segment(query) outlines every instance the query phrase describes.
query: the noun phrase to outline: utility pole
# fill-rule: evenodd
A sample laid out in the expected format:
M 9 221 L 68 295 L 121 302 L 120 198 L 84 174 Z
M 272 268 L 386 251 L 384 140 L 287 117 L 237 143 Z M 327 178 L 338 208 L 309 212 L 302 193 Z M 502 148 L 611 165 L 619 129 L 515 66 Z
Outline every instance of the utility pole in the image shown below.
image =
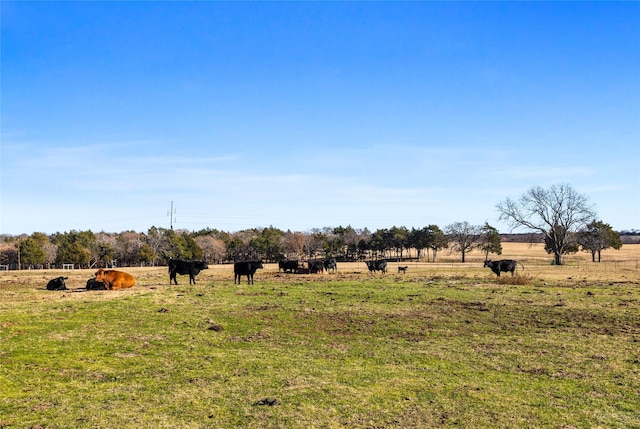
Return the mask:
M 173 222 L 176 221 L 175 216 L 176 212 L 173 206 L 173 201 L 171 201 L 171 206 L 170 210 L 167 214 L 170 218 L 170 229 L 173 230 Z

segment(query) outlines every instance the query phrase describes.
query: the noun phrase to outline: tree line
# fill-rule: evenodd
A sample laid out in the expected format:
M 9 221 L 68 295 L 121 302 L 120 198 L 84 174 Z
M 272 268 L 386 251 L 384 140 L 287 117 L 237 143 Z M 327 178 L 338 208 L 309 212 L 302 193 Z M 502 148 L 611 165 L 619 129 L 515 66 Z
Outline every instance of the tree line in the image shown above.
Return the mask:
M 72 231 L 48 235 L 38 232 L 28 235 L 0 237 L 0 265 L 24 268 L 62 268 L 63 264 L 72 264 L 76 267 L 89 268 L 99 266 L 148 266 L 165 265 L 170 258 L 193 260 L 203 260 L 209 263 L 225 263 L 245 259 L 260 259 L 266 262 L 273 262 L 284 259 L 310 259 L 332 257 L 345 261 L 352 261 L 370 258 L 426 258 L 437 260 L 437 251 L 448 247 L 447 235 L 435 224 L 420 229 L 400 227 L 370 231 L 366 228 L 356 229 L 350 226 L 328 227 L 302 232 L 285 231 L 274 227 L 254 228 L 231 232 L 208 228 L 196 231 L 166 229 L 153 226 L 145 233 L 130 231 L 115 233 L 84 231 Z
M 486 260 L 490 254 L 502 254 L 501 236 L 498 230 L 486 222 L 482 225 L 472 225 L 467 222 L 454 222 L 443 229 L 433 224 L 420 228 L 392 227 L 373 231 L 346 226 L 315 228 L 306 232 L 283 230 L 274 227 L 245 229 L 234 233 L 208 228 L 196 231 L 166 229 L 153 226 L 145 233 L 131 231 L 112 233 L 73 230 L 68 232 L 49 235 L 37 232 L 30 235 L 12 236 L 0 236 L 0 266 L 15 268 L 62 268 L 64 264 L 72 264 L 78 268 L 90 268 L 98 266 L 148 266 L 165 265 L 170 258 L 205 261 L 212 264 L 254 259 L 271 262 L 287 259 L 311 259 L 332 257 L 342 261 L 351 261 L 380 258 L 404 260 L 409 259 L 437 262 L 438 253 L 444 249 L 460 254 L 461 262 L 465 262 L 467 254 L 473 250 L 483 251 Z M 517 200 L 507 199 L 496 206 L 501 219 L 511 224 L 512 228 L 523 228 L 541 237 L 547 252 L 553 256 L 553 263 L 561 265 L 565 254 L 581 251 L 591 252 L 593 262 L 601 260 L 601 251 L 610 248 L 619 249 L 622 245 L 620 234 L 614 231 L 610 225 L 596 219 L 595 212 L 584 197 L 576 192 L 569 185 L 563 184 L 546 189 L 535 186 Z
M 149 266 L 166 265 L 169 258 L 206 261 L 211 264 L 229 263 L 240 259 L 260 259 L 266 262 L 274 262 L 285 259 L 311 259 L 333 257 L 341 261 L 351 261 L 380 258 L 403 260 L 411 259 L 437 263 L 439 252 L 445 249 L 460 255 L 461 262 L 465 262 L 467 254 L 474 250 L 481 250 L 487 259 L 490 254 L 502 255 L 501 235 L 498 230 L 487 223 L 483 225 L 472 225 L 467 222 L 455 222 L 442 229 L 435 224 L 420 228 L 392 227 L 371 232 L 367 228 L 357 229 L 350 226 L 328 227 L 302 232 L 285 231 L 273 227 L 248 229 L 232 233 L 208 228 L 195 232 L 152 227 L 145 233 L 131 231 L 112 233 L 73 230 L 68 232 L 49 235 L 37 232 L 30 235 L 0 237 L 0 265 L 7 265 L 13 269 L 46 268 L 62 268 L 64 264 L 73 264 L 75 268 L 88 268 L 110 266 Z M 572 246 L 567 246 L 566 252 L 588 251 L 600 262 L 600 252 L 608 247 L 621 248 L 620 236 L 606 224 L 595 221 L 575 236 Z M 550 245 L 545 244 L 547 251 L 552 254 Z

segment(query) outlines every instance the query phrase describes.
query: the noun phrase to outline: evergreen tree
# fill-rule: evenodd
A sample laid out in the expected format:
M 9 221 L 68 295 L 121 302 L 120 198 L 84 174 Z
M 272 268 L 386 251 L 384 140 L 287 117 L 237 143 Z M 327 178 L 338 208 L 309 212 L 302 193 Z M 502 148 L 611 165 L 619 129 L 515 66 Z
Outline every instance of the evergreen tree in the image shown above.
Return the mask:
M 592 261 L 595 262 L 595 255 L 598 255 L 598 262 L 601 262 L 601 252 L 608 248 L 613 248 L 617 250 L 622 247 L 622 242 L 619 234 L 612 229 L 610 225 L 603 222 L 594 220 L 578 232 L 577 243 L 581 246 L 583 250 L 592 254 Z
M 502 250 L 501 239 L 500 235 L 497 229 L 485 222 L 484 226 L 481 227 L 480 243 L 479 247 L 485 254 L 485 260 L 488 260 L 488 253 L 493 253 L 498 255 L 502 255 Z
M 46 260 L 46 253 L 43 247 L 45 243 L 36 236 L 33 235 L 20 243 L 21 264 L 32 267 L 30 266 L 45 264 Z M 47 241 L 45 235 L 45 240 Z

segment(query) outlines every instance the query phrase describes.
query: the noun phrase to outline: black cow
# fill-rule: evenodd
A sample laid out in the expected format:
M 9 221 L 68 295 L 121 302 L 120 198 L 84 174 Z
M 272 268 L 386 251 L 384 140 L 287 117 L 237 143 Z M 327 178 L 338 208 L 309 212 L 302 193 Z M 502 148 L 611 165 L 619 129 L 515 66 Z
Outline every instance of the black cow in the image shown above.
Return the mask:
M 334 273 L 337 269 L 337 262 L 335 258 L 328 258 L 324 260 L 324 267 L 327 272 L 329 272 L 329 270 L 332 270 Z
M 169 260 L 168 268 L 170 279 L 170 285 L 172 280 L 177 286 L 177 282 L 176 278 L 177 274 L 184 275 L 189 275 L 189 284 L 196 284 L 195 277 L 201 270 L 208 269 L 207 264 L 203 261 L 190 261 L 174 259 Z
M 261 261 L 245 261 L 241 262 L 234 262 L 234 285 L 237 279 L 237 284 L 240 284 L 241 280 L 241 276 L 246 275 L 248 284 L 254 284 L 254 275 L 257 269 L 264 267 Z
M 406 274 L 406 272 L 408 268 L 408 266 L 398 266 L 398 273 L 400 273 L 401 272 Z
M 382 271 L 382 273 L 386 273 L 387 271 L 387 261 L 383 259 L 384 260 L 366 261 L 366 263 L 368 268 L 370 272 L 378 271 Z
M 65 282 L 65 280 L 69 278 L 60 276 L 49 281 L 46 287 L 48 291 L 49 290 L 67 290 Z
M 106 290 L 108 289 L 106 284 L 102 281 L 100 281 L 96 280 L 98 279 L 92 278 L 87 281 L 86 288 L 88 290 Z
M 501 272 L 511 272 L 513 277 L 517 264 L 520 264 L 524 271 L 524 266 L 516 260 L 511 260 L 507 259 L 505 260 L 500 260 L 496 261 L 486 260 L 484 263 L 484 267 L 489 267 L 499 278 Z
M 289 271 L 289 272 L 294 273 L 296 272 L 299 266 L 299 264 L 298 260 L 283 260 L 278 262 L 279 268 L 279 273 L 281 269 L 285 272 L 285 273 Z
M 319 272 L 323 274 L 325 267 L 324 260 L 310 260 L 308 261 L 309 273 L 310 273 L 314 274 Z

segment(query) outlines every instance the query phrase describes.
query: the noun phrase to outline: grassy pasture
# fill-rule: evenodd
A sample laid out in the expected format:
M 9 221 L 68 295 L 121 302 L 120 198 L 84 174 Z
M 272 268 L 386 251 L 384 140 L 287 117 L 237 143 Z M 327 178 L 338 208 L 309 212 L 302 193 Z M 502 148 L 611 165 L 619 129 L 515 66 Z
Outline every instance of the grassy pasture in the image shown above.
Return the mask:
M 554 267 L 540 246 L 505 243 L 502 257 L 522 260 L 526 270 L 498 278 L 482 265 L 483 254 L 470 254 L 466 264 L 457 263 L 458 255 L 439 254 L 439 263 L 392 263 L 388 274 L 368 274 L 365 264 L 339 264 L 338 274 L 294 275 L 279 273 L 275 264 L 257 272 L 255 285 L 234 285 L 231 266 L 213 266 L 199 275 L 197 286 L 189 286 L 187 276 L 178 276 L 179 286 L 169 286 L 166 268 L 125 268 L 139 279 L 134 289 L 118 291 L 82 291 L 93 270 L 0 272 L 0 428 L 236 428 L 404 428 L 433 427 L 506 428 L 537 427 L 562 428 L 640 428 L 640 245 L 627 245 L 603 254 L 604 262 L 592 265 L 589 254 L 570 255 L 565 266 Z M 45 290 L 48 278 L 66 274 L 69 291 L 53 292 Z M 398 264 L 410 266 L 406 275 L 396 273 Z

